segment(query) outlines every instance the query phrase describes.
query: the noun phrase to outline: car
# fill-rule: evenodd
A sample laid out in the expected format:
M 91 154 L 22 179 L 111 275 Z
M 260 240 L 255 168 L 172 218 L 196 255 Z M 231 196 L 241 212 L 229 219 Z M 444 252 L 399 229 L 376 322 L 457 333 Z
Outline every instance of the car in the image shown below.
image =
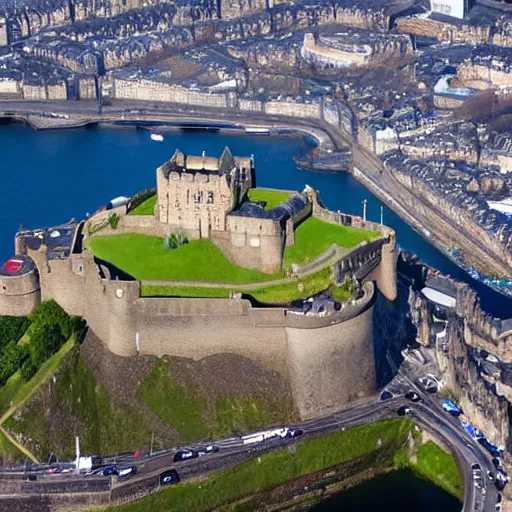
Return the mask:
M 37 479 L 37 475 L 33 474 L 27 474 L 25 477 L 26 480 L 31 481 L 36 481 Z
M 116 466 L 108 466 L 104 468 L 103 468 L 102 472 L 103 476 L 110 476 L 117 475 L 118 473 Z
M 411 408 L 405 406 L 401 406 L 397 411 L 397 413 L 399 416 L 403 416 L 411 414 L 412 410 Z
M 480 464 L 476 462 L 475 462 L 471 465 L 471 469 L 474 470 L 480 470 L 481 468 Z
M 219 447 L 213 445 L 209 445 L 205 447 L 198 450 L 199 454 L 208 454 L 215 453 L 219 451 Z
M 137 473 L 137 468 L 134 466 L 130 466 L 126 467 L 120 468 L 118 470 L 118 479 L 125 479 L 129 478 L 133 476 Z
M 409 391 L 404 394 L 405 398 L 413 402 L 419 402 L 422 400 L 421 398 L 416 392 L 412 391 Z
M 503 498 L 503 495 L 500 493 L 497 494 L 497 498 L 496 502 L 498 503 L 501 503 Z
M 160 475 L 160 484 L 163 485 L 177 484 L 180 480 L 180 477 L 177 471 L 173 469 L 172 469 L 164 471 Z
M 287 432 L 285 437 L 290 438 L 294 438 L 302 436 L 303 434 L 304 433 L 302 429 L 289 429 Z
M 386 390 L 381 393 L 380 398 L 381 401 L 385 401 L 390 399 L 393 398 L 393 394 L 389 391 Z
M 499 503 L 495 505 L 495 510 L 499 512 L 503 511 L 502 510 L 502 505 L 503 504 Z
M 487 473 L 489 480 L 494 481 L 494 477 L 495 479 L 493 472 L 489 471 L 487 471 Z
M 176 452 L 173 458 L 173 462 L 178 462 L 198 457 L 199 453 L 195 450 L 187 449 L 183 449 L 185 450 L 180 450 Z
M 493 464 L 496 469 L 501 468 L 503 465 L 502 460 L 498 457 L 494 457 L 491 459 Z

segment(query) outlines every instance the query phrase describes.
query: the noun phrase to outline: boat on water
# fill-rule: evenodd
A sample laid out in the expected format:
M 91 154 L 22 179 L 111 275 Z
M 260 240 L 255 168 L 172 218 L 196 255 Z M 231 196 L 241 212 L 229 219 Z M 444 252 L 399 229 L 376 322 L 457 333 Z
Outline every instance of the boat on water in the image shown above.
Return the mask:
M 164 139 L 163 135 L 156 133 L 151 133 L 151 139 L 154 141 L 162 142 Z

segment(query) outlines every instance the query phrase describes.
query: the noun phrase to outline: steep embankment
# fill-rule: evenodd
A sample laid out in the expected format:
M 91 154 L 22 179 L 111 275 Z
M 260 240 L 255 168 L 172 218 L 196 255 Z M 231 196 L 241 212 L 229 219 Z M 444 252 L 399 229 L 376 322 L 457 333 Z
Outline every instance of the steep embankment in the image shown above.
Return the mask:
M 76 435 L 80 436 L 82 453 L 106 454 L 138 449 L 149 450 L 153 432 L 153 450 L 190 441 L 257 429 L 269 425 L 286 423 L 297 419 L 289 388 L 277 373 L 268 371 L 247 359 L 227 354 L 213 357 L 197 362 L 186 359 L 145 357 L 123 358 L 110 353 L 93 334 L 89 333 L 84 343 L 69 354 L 53 378 L 47 383 L 13 416 L 5 424 L 13 436 L 43 460 L 52 452 L 63 458 L 73 456 Z

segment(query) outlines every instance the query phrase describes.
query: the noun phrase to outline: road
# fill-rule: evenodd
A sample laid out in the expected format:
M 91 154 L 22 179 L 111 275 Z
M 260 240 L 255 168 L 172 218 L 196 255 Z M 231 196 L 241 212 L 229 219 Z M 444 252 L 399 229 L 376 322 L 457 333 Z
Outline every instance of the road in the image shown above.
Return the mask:
M 395 395 L 392 399 L 384 401 L 375 401 L 320 418 L 304 422 L 294 426 L 303 430 L 306 437 L 328 433 L 396 416 L 397 409 L 404 404 L 412 408 L 411 420 L 450 447 L 460 469 L 465 483 L 464 504 L 463 511 L 468 512 L 481 512 L 494 511 L 497 497 L 497 489 L 487 477 L 487 471 L 494 471 L 490 455 L 466 433 L 458 420 L 447 414 L 431 396 L 427 395 L 406 377 L 398 376 L 387 388 Z M 47 493 L 105 491 L 112 485 L 112 496 L 122 496 L 148 486 L 152 492 L 158 490 L 158 475 L 162 470 L 175 467 L 184 479 L 205 475 L 233 466 L 263 453 L 281 448 L 297 441 L 297 439 L 276 439 L 253 445 L 244 445 L 241 437 L 230 437 L 207 442 L 219 447 L 219 452 L 180 463 L 174 463 L 173 459 L 176 449 L 137 458 L 124 457 L 124 464 L 135 464 L 138 469 L 137 475 L 127 481 L 121 482 L 98 476 L 50 475 L 39 476 L 38 481 L 24 483 L 26 487 L 20 492 L 30 494 L 44 489 Z M 471 466 L 476 461 L 482 466 L 483 489 L 475 488 Z M 412 404 L 403 397 L 404 392 L 414 389 L 422 398 L 422 402 Z M 206 443 L 197 443 L 186 446 L 195 449 L 204 447 Z M 9 478 L 17 478 L 11 472 Z

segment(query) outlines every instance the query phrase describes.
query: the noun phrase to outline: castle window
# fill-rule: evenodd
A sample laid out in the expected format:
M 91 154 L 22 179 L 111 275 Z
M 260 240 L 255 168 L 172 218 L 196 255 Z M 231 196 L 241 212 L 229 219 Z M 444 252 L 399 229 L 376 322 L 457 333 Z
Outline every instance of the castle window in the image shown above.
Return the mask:
M 214 202 L 214 197 L 213 192 L 208 192 L 207 195 L 207 204 L 213 204 Z
M 245 170 L 244 166 L 241 171 L 241 177 L 242 181 L 245 181 L 247 178 L 246 168 Z
M 199 204 L 203 202 L 203 192 L 201 191 L 194 194 L 194 202 L 195 204 Z
M 187 190 L 187 204 L 189 204 L 190 200 L 190 192 L 191 191 Z

